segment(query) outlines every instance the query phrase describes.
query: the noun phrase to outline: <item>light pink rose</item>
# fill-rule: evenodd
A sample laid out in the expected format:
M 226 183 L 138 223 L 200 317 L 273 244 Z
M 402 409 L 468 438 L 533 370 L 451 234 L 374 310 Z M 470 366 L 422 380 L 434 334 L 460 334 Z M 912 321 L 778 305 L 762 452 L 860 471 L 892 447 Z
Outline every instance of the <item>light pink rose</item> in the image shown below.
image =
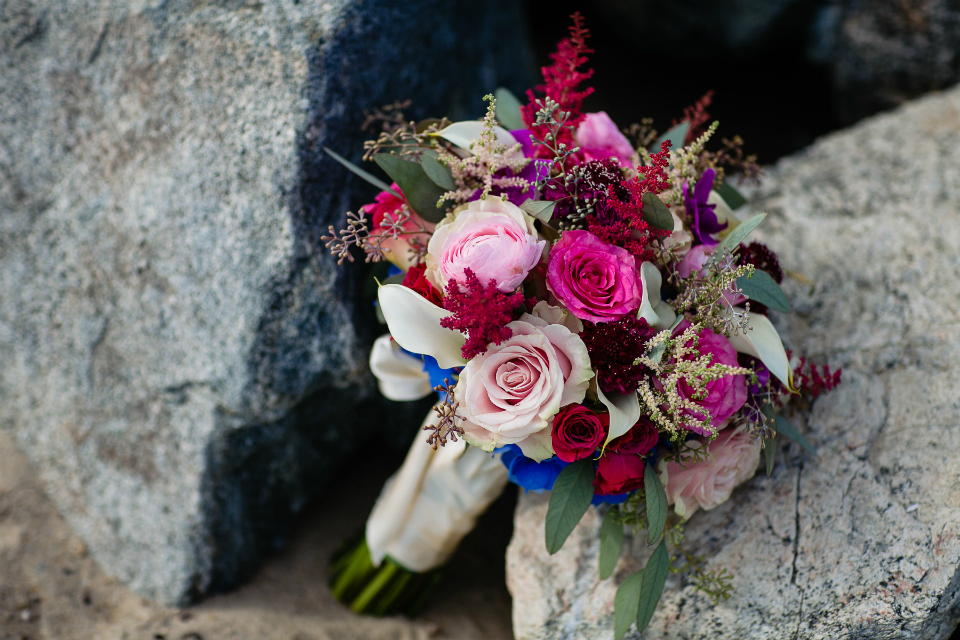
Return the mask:
M 633 166 L 631 159 L 634 153 L 633 147 L 606 113 L 602 111 L 595 113 L 588 113 L 576 132 L 576 143 L 587 160 L 600 160 L 615 156 L 623 166 Z
M 687 463 L 684 470 L 678 463 L 661 461 L 658 467 L 666 492 L 668 504 L 673 504 L 675 512 L 686 521 L 698 508 L 710 510 L 728 500 L 734 488 L 752 477 L 757 469 L 760 456 L 760 441 L 751 442 L 751 437 L 745 426 L 721 430 L 716 440 L 708 444 L 706 437 L 688 443 L 692 447 L 708 446 L 708 458 L 698 463 Z
M 485 199 L 471 202 L 466 208 L 453 215 L 448 215 L 436 228 L 427 246 L 426 278 L 444 292 L 450 280 L 464 281 L 464 270 L 470 268 L 485 287 L 492 281 L 502 293 L 512 293 L 541 259 L 546 243 L 539 239 L 531 218 L 517 206 L 496 196 L 489 196 Z
M 465 431 L 464 439 L 469 443 L 489 451 L 507 444 L 516 444 L 550 426 L 552 419 L 562 406 L 583 401 L 592 373 L 587 350 L 580 337 L 562 325 L 548 323 L 526 313 L 521 319 L 507 324 L 514 336 L 498 345 L 491 345 L 486 352 L 470 361 L 460 375 L 456 390 Z

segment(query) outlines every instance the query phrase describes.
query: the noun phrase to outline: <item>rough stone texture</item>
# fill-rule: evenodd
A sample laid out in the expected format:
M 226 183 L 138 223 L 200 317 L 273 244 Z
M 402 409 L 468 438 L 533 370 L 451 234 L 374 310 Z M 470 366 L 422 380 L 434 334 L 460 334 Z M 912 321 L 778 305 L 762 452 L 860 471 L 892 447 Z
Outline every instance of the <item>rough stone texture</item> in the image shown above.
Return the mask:
M 645 638 L 723 639 L 946 638 L 960 618 L 960 250 L 960 87 L 926 98 L 823 139 L 804 152 L 777 163 L 753 198 L 753 210 L 771 213 L 758 236 L 780 254 L 783 265 L 812 279 L 812 287 L 789 278 L 785 286 L 796 313 L 778 320 L 789 347 L 844 368 L 843 385 L 791 419 L 819 449 L 819 457 L 804 456 L 795 445 L 783 446 L 772 479 L 760 474 L 737 490 L 731 500 L 710 512 L 697 512 L 686 529 L 688 549 L 708 556 L 710 568 L 726 568 L 735 575 L 732 598 L 714 606 L 683 577 L 672 576 Z M 508 557 L 508 584 L 514 599 L 514 628 L 517 639 L 609 638 L 612 632 L 612 603 L 616 585 L 645 562 L 645 539 L 633 539 L 613 578 L 601 583 L 596 579 L 599 515 L 591 509 L 559 554 L 547 556 L 542 538 L 547 496 L 522 495 Z
M 375 193 L 321 153 L 325 144 L 359 160 L 363 109 L 409 97 L 416 102 L 408 117 L 479 115 L 484 93 L 503 83 L 519 93 L 531 80 L 522 22 L 513 3 L 503 0 L 464 4 L 427 0 L 279 0 L 275 2 L 179 0 L 110 1 L 8 0 L 0 3 L 0 423 L 32 457 L 54 502 L 104 567 L 140 593 L 169 604 L 233 586 L 283 541 L 292 514 L 319 490 L 345 455 L 372 436 L 406 447 L 426 408 L 391 404 L 376 395 L 366 368 L 366 346 L 376 332 L 372 310 L 362 296 L 365 268 L 339 270 L 317 241 L 328 225 Z
M 832 0 L 819 10 L 812 26 L 811 54 L 831 68 L 839 115 L 848 124 L 871 114 L 897 106 L 929 91 L 947 88 L 960 80 L 960 5 L 950 0 Z

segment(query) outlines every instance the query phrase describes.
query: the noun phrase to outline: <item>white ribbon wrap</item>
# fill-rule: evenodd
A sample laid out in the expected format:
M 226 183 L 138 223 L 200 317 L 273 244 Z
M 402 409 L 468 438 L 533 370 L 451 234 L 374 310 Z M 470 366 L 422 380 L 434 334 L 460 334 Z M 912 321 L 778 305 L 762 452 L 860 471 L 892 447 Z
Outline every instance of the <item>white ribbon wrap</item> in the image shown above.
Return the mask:
M 412 445 L 400 470 L 387 481 L 367 521 L 366 538 L 373 564 L 378 567 L 386 555 L 408 570 L 421 573 L 438 567 L 446 562 L 464 536 L 474 528 L 477 519 L 500 494 L 507 483 L 508 472 L 497 456 L 468 445 L 461 439 L 434 450 L 428 445 L 421 431 Z M 422 424 L 436 423 L 438 418 L 432 410 Z

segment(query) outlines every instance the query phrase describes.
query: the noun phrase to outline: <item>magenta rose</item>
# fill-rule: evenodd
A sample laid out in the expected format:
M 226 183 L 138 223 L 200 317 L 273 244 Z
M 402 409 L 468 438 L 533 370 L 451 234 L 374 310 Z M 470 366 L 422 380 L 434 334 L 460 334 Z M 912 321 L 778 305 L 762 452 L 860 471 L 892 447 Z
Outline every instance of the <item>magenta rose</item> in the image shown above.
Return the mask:
M 547 273 L 547 287 L 577 318 L 597 323 L 613 321 L 638 308 L 642 300 L 642 286 L 635 258 L 625 249 L 607 244 L 591 233 L 581 230 L 565 231 L 551 250 Z
M 657 443 L 659 435 L 653 423 L 644 417 L 625 434 L 611 441 L 598 463 L 597 476 L 594 484 L 595 492 L 600 495 L 613 495 L 633 491 L 643 485 L 644 467 L 644 457 Z
M 634 150 L 631 144 L 605 112 L 601 111 L 596 113 L 588 113 L 576 131 L 576 143 L 587 160 L 601 160 L 613 157 L 617 158 L 623 166 L 633 166 L 631 160 Z
M 705 419 L 708 411 L 713 425 L 721 424 L 742 407 L 748 397 L 745 376 L 741 374 L 729 375 L 706 383 L 707 397 L 698 399 L 694 397 L 694 389 L 682 379 L 676 389 L 681 398 L 689 399 L 704 409 L 703 412 L 687 411 L 687 414 L 701 420 Z M 713 355 L 712 366 L 718 364 L 739 367 L 736 351 L 727 338 L 714 332 L 708 328 L 704 328 L 698 335 L 698 351 L 701 355 L 709 353 Z M 709 435 L 710 431 L 701 427 L 699 422 L 693 420 L 683 425 L 687 429 L 701 435 Z M 673 335 L 677 336 L 690 326 L 689 320 L 683 320 L 676 328 Z M 663 388 L 658 379 L 656 385 Z
M 673 504 L 675 512 L 684 519 L 688 519 L 698 508 L 709 510 L 728 500 L 733 489 L 753 476 L 757 469 L 760 456 L 760 439 L 754 440 L 745 426 L 721 430 L 716 440 L 709 442 L 705 439 L 687 443 L 694 448 L 708 446 L 707 458 L 697 463 L 686 462 L 683 469 L 679 463 L 661 461 L 659 466 L 660 476 L 666 491 L 668 504 Z
M 562 408 L 554 419 L 552 435 L 552 442 L 555 453 L 562 461 L 571 463 L 592 456 L 605 440 L 609 421 L 609 414 L 596 414 L 580 404 L 573 404 Z

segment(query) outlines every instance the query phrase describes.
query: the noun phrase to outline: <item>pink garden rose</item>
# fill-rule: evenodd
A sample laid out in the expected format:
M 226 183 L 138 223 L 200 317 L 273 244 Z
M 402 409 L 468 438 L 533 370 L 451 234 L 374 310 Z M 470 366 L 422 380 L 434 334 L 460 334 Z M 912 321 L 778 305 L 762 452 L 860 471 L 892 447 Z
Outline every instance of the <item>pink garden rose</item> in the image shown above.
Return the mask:
M 375 202 L 363 206 L 364 212 L 372 218 L 370 235 L 374 237 L 391 234 L 384 226 L 388 216 L 394 221 L 398 220 L 401 208 L 405 204 L 405 200 L 397 197 L 388 192 L 384 191 L 376 195 Z M 382 241 L 381 246 L 386 249 L 385 258 L 404 271 L 408 270 L 415 262 L 414 240 L 422 245 L 426 245 L 430 237 L 427 233 L 400 236 Z M 409 232 L 416 231 L 422 227 L 432 232 L 436 224 L 425 221 L 411 209 L 409 217 L 403 225 L 404 231 Z M 395 183 L 390 188 L 397 193 L 402 193 Z
M 426 277 L 442 292 L 451 280 L 464 281 L 464 269 L 471 269 L 484 286 L 494 281 L 501 292 L 510 293 L 517 289 L 531 269 L 535 267 L 542 257 L 546 242 L 539 239 L 531 218 L 517 206 L 496 196 L 489 196 L 485 199 L 474 201 L 458 213 L 448 216 L 438 224 L 427 246 Z
M 593 373 L 586 347 L 578 336 L 562 325 L 548 323 L 526 313 L 520 320 L 506 324 L 514 335 L 498 345 L 490 345 L 486 352 L 470 360 L 460 375 L 455 391 L 464 421 L 464 440 L 489 452 L 499 446 L 519 443 L 531 435 L 549 427 L 553 418 L 562 406 L 582 401 Z
M 729 375 L 706 383 L 707 397 L 702 399 L 694 399 L 694 389 L 682 379 L 677 386 L 677 393 L 683 398 L 691 400 L 708 412 L 715 426 L 727 420 L 742 407 L 747 398 L 747 390 L 745 376 L 741 374 Z M 739 367 L 736 350 L 725 336 L 714 333 L 710 328 L 704 328 L 698 335 L 698 350 L 701 355 L 709 353 L 713 355 L 711 366 L 720 364 Z M 709 435 L 708 431 L 699 426 L 700 422 L 692 421 L 685 424 L 685 428 L 701 435 Z M 674 336 L 678 335 L 690 326 L 689 320 L 683 320 L 674 331 Z M 699 412 L 687 412 L 699 419 L 704 419 L 707 414 Z M 656 386 L 661 387 L 659 380 L 655 380 Z
M 605 112 L 601 111 L 596 113 L 588 113 L 576 132 L 576 143 L 587 160 L 600 160 L 615 156 L 623 166 L 633 166 L 631 160 L 634 153 L 633 147 Z
M 709 510 L 728 500 L 733 489 L 753 476 L 757 469 L 760 456 L 760 440 L 751 442 L 751 435 L 745 426 L 721 430 L 716 440 L 708 444 L 706 438 L 688 443 L 692 447 L 708 446 L 708 457 L 700 463 L 685 463 L 685 470 L 678 463 L 661 461 L 658 468 L 667 496 L 668 504 L 673 504 L 675 512 L 686 521 L 698 508 Z
M 638 308 L 642 300 L 642 286 L 636 261 L 633 255 L 623 248 L 607 244 L 591 233 L 581 230 L 565 231 L 559 241 L 553 246 L 547 271 L 547 288 L 578 318 L 598 323 L 613 321 Z

